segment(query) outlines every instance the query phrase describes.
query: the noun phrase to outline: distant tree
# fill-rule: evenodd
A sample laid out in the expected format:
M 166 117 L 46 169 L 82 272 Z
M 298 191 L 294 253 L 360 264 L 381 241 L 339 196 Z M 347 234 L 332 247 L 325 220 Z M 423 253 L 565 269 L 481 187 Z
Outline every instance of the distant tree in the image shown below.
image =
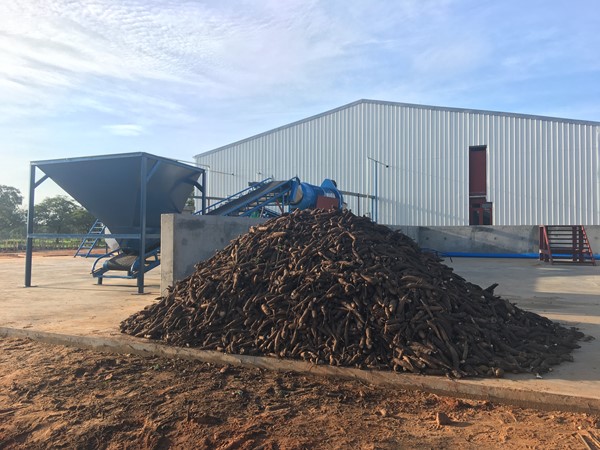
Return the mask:
M 48 197 L 35 206 L 35 216 L 36 230 L 40 232 L 61 234 L 70 233 L 86 233 L 93 222 L 94 218 L 90 213 L 68 197 L 59 195 L 54 197 Z
M 26 213 L 21 207 L 23 197 L 18 189 L 10 186 L 0 185 L 0 238 L 6 239 L 9 238 L 20 238 L 25 236 L 26 232 Z
M 87 233 L 94 222 L 96 218 L 84 208 L 76 204 L 77 208 L 73 212 L 70 217 L 68 225 L 69 233 Z

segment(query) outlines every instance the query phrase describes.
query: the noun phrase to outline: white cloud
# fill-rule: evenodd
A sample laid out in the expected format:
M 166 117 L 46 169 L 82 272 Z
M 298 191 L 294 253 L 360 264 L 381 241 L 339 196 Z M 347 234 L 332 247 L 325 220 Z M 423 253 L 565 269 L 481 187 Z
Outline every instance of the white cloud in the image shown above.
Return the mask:
M 133 137 L 141 135 L 144 131 L 144 128 L 142 126 L 134 124 L 116 124 L 112 125 L 107 125 L 102 127 L 114 135 L 123 136 Z
M 218 5 L 187 1 L 165 0 L 161 2 L 96 0 L 4 0 L 0 4 L 0 95 L 5 101 L 0 111 L 24 114 L 53 115 L 90 108 L 119 115 L 142 114 L 146 120 L 163 121 L 188 120 L 195 103 L 218 102 L 273 95 L 276 90 L 301 93 L 314 88 L 336 86 L 338 74 L 355 69 L 348 63 L 361 65 L 361 53 L 366 45 L 375 46 L 380 42 L 391 42 L 389 34 L 398 20 L 413 20 L 439 12 L 446 1 L 406 1 L 396 5 L 373 5 L 360 2 L 285 1 L 253 2 L 241 0 Z M 169 105 L 164 116 L 156 105 L 165 103 Z M 8 84 L 18 85 L 19 95 Z
M 485 62 L 488 51 L 484 42 L 467 39 L 460 41 L 446 42 L 444 46 L 434 46 L 427 49 L 422 53 L 414 58 L 414 68 L 418 73 L 425 74 L 431 77 L 442 74 L 447 78 L 461 72 L 472 71 L 479 68 L 481 64 Z
M 390 78 L 385 84 L 421 82 L 428 78 L 439 83 L 441 73 L 455 74 L 492 64 L 504 70 L 535 66 L 534 61 L 546 62 L 549 52 L 560 56 L 575 41 L 580 48 L 586 37 L 562 32 L 559 24 L 549 23 L 550 7 L 529 14 L 523 6 L 518 16 L 513 15 L 515 4 L 511 1 L 484 5 L 479 2 L 442 0 L 408 0 L 376 3 L 357 0 L 292 0 L 208 2 L 177 0 L 148 1 L 143 0 L 2 0 L 0 7 L 0 91 L 6 109 L 12 106 L 43 114 L 56 114 L 65 109 L 98 107 L 100 111 L 142 111 L 147 118 L 161 119 L 155 108 L 145 112 L 145 105 L 166 102 L 186 106 L 179 112 L 184 115 L 192 102 L 214 102 L 274 96 L 276 92 L 305 94 L 320 89 L 327 94 L 341 87 L 340 78 L 364 77 L 362 88 L 370 88 L 368 70 L 376 74 L 384 71 Z M 18 97 L 7 84 L 18 85 Z M 133 100 L 126 90 L 136 94 Z

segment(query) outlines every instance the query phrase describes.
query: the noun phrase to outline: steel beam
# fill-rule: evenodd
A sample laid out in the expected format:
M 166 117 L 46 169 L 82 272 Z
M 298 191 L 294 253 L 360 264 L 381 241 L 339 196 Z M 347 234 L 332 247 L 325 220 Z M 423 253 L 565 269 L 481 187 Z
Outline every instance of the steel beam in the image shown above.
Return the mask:
M 30 168 L 29 199 L 27 223 L 26 259 L 25 262 L 25 287 L 31 287 L 32 269 L 33 236 L 34 216 L 34 211 L 35 189 L 38 184 L 36 184 L 36 165 L 31 163 Z M 45 180 L 45 176 L 41 181 Z
M 140 267 L 140 271 L 137 280 L 138 293 L 143 295 L 144 291 L 146 244 L 146 224 L 147 202 L 147 184 L 148 180 L 147 165 L 147 158 L 145 154 L 141 159 L 140 176 L 140 209 L 139 213 L 140 215 L 139 221 L 140 227 L 140 245 L 139 249 Z

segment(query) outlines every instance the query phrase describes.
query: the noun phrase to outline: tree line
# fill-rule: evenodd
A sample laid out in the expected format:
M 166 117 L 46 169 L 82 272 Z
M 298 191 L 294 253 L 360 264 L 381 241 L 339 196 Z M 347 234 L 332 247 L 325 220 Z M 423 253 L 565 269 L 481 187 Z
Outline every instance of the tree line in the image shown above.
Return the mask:
M 62 234 L 66 233 L 79 234 L 87 233 L 95 218 L 86 210 L 68 196 L 60 195 L 46 198 L 35 205 L 34 232 L 39 233 L 49 233 Z M 0 185 L 0 239 L 22 239 L 26 237 L 27 210 L 23 205 L 23 196 L 19 189 L 10 186 Z

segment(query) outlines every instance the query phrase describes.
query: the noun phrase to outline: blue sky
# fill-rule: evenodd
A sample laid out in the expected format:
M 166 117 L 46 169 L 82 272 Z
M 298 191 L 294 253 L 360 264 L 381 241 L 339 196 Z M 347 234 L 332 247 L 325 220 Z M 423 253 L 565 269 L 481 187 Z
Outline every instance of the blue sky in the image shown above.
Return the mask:
M 189 161 L 194 155 L 361 98 L 524 113 L 600 121 L 600 3 L 596 0 L 547 1 L 421 0 L 374 1 L 360 0 L 238 0 L 224 1 L 146 0 L 1 0 L 0 9 L 0 184 L 12 185 L 27 193 L 29 160 L 37 160 L 138 151 Z M 41 197 L 57 193 L 48 185 Z

